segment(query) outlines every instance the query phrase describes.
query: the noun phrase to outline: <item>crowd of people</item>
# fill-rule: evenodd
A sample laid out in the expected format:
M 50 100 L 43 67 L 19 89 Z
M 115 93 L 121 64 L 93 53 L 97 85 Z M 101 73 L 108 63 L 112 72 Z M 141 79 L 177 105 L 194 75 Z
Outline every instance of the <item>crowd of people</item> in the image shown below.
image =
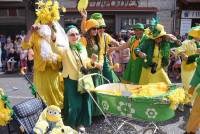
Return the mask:
M 10 36 L 0 35 L 0 58 L 1 56 L 0 65 L 1 71 L 5 72 L 6 73 L 14 73 L 24 71 L 30 72 L 30 74 L 33 70 L 33 58 L 34 54 L 32 49 L 27 50 L 23 50 L 21 47 L 23 38 L 24 38 L 24 35 L 19 34 L 14 37 L 16 38 L 11 38 Z
M 14 73 L 24 71 L 31 73 L 33 72 L 33 60 L 34 54 L 32 49 L 24 50 L 21 47 L 22 41 L 25 35 L 21 35 L 19 34 L 15 36 L 16 37 L 11 39 L 11 37 L 10 36 L 0 35 L 0 45 L 1 43 L 0 55 L 1 59 L 0 64 L 1 71 L 7 73 Z M 130 48 L 125 48 L 127 49 L 113 51 L 110 55 L 110 61 L 113 64 L 119 63 L 119 67 L 114 70 L 118 77 L 121 78 L 127 66 L 128 62 L 130 59 Z M 172 52 L 170 56 L 170 63 L 167 68 L 168 74 L 173 82 L 180 82 L 181 78 L 181 58 L 177 56 Z M 121 32 L 115 34 L 111 34 L 112 38 L 119 42 L 119 45 L 124 44 L 131 36 L 135 35 L 134 30 L 130 31 L 125 32 L 127 33 Z M 176 37 L 180 39 L 181 39 L 182 43 L 185 39 L 187 39 L 188 35 L 186 33 L 185 35 L 181 37 L 180 35 L 176 33 Z

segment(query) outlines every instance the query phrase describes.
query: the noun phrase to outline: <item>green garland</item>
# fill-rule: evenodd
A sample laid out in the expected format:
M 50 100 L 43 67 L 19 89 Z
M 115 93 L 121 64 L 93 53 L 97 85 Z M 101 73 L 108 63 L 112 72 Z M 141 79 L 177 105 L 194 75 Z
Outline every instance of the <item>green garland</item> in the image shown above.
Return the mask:
M 11 111 L 11 117 L 13 114 L 13 110 L 11 106 L 10 101 L 8 99 L 7 95 L 1 95 L 1 100 L 4 101 L 4 102 L 7 108 L 8 107 Z
M 70 48 L 73 50 L 78 50 L 76 51 L 81 52 L 83 48 L 82 44 L 79 42 L 75 44 L 74 45 L 70 44 Z

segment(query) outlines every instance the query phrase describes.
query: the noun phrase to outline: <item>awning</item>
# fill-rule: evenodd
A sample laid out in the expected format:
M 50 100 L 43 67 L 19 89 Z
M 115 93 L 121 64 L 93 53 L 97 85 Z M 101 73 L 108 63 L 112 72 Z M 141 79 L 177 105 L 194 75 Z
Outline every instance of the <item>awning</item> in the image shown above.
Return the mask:
M 138 11 L 141 12 L 157 12 L 158 10 L 157 8 L 153 7 L 103 7 L 105 8 L 97 7 L 91 7 L 87 8 L 87 11 L 96 11 L 101 12 L 99 11 L 103 12 L 102 11 L 106 12 L 121 11 L 119 12 L 123 11 L 121 12 L 125 11 L 138 12 Z M 67 12 L 78 12 L 77 8 L 67 8 Z

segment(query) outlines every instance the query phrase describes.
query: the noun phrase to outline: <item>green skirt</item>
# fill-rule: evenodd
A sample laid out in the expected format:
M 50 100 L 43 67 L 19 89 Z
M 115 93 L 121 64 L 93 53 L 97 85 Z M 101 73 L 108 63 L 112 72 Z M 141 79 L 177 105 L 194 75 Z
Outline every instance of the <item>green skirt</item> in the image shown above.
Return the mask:
M 77 90 L 78 85 L 78 81 L 74 80 L 72 80 L 68 77 L 69 78 L 64 78 L 64 124 L 73 127 L 71 128 L 75 128 L 80 125 L 89 126 L 92 124 L 92 102 L 91 98 L 88 93 L 86 93 L 80 94 Z
M 142 59 L 138 58 L 135 60 L 132 59 L 132 56 L 129 61 L 126 69 L 123 75 L 123 80 L 128 81 L 130 83 L 138 84 L 140 79 L 142 69 L 142 65 L 143 61 Z
M 116 74 L 114 72 L 110 67 L 109 62 L 109 58 L 108 60 L 107 56 L 104 57 L 103 72 L 103 76 L 107 78 L 110 82 L 111 83 L 119 83 L 120 81 Z M 105 83 L 107 83 L 106 81 Z
M 200 64 L 198 64 L 196 70 L 190 83 L 191 86 L 196 87 L 199 83 L 200 85 Z

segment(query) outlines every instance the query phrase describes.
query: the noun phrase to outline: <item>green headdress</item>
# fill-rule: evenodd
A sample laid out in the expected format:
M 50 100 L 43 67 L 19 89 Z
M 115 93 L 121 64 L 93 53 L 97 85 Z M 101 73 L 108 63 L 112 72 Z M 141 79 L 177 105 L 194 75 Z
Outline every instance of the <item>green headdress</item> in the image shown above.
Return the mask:
M 154 39 L 158 38 L 162 36 L 166 35 L 166 33 L 164 29 L 164 26 L 158 23 L 160 22 L 160 21 L 158 17 L 156 18 L 154 18 L 151 20 L 149 29 L 150 31 L 149 32 L 149 36 L 148 34 L 149 38 Z
M 92 19 L 96 20 L 99 24 L 100 27 L 106 27 L 105 20 L 103 19 L 103 15 L 100 13 L 93 13 L 90 18 L 91 19 Z

